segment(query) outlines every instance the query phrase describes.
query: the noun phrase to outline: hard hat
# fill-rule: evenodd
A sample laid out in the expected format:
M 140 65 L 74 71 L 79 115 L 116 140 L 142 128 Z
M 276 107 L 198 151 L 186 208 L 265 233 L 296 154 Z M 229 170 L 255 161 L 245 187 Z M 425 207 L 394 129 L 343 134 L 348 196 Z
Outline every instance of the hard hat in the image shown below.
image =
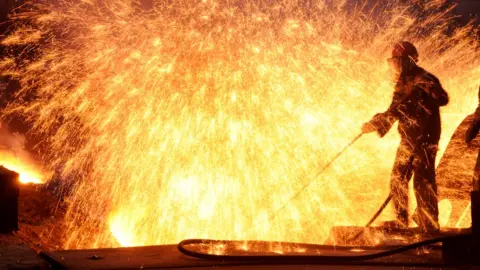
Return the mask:
M 401 42 L 396 42 L 393 48 L 392 53 L 392 58 L 401 57 L 401 58 L 405 58 L 409 57 L 410 58 L 416 62 L 418 61 L 419 54 L 416 48 L 411 42 L 405 41 L 399 41 Z

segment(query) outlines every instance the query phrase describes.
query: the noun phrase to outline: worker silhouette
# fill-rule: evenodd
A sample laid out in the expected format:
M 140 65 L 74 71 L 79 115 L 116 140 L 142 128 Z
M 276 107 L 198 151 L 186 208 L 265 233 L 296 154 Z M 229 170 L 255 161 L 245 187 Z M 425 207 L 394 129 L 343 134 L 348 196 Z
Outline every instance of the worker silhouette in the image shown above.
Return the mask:
M 477 135 L 480 129 L 480 86 L 479 88 L 478 96 L 479 100 L 479 103 L 476 110 L 474 114 L 474 117 L 470 125 L 465 134 L 465 140 L 468 145 Z M 474 185 L 474 190 L 479 190 L 480 188 L 480 184 L 479 180 L 480 176 L 480 153 L 477 157 L 477 160 L 475 165 L 473 181 Z
M 446 105 L 449 100 L 448 95 L 441 85 L 440 81 L 433 75 L 417 65 L 419 54 L 414 45 L 409 42 L 403 41 L 395 43 L 392 53 L 392 57 L 387 60 L 396 75 L 396 83 L 392 103 L 385 112 L 376 114 L 371 120 L 363 125 L 362 132 L 367 133 L 375 131 L 382 137 L 390 130 L 395 121 L 399 120 L 398 129 L 401 136 L 401 141 L 397 151 L 391 177 L 390 189 L 397 219 L 393 221 L 387 221 L 383 225 L 390 228 L 408 228 L 408 181 L 414 174 L 414 188 L 418 207 L 413 218 L 423 232 L 439 231 L 438 215 L 437 186 L 435 176 L 435 162 L 441 131 L 441 125 L 439 108 Z

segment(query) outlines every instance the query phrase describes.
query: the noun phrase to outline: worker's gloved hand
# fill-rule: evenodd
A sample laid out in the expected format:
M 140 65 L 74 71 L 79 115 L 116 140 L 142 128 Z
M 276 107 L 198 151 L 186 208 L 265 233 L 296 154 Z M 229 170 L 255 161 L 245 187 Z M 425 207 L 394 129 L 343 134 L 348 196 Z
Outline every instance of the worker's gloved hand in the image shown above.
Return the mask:
M 465 140 L 468 145 L 475 137 L 476 137 L 480 130 L 480 103 L 476 110 L 474 116 L 474 118 L 468 129 L 465 134 Z
M 471 124 L 471 125 L 468 129 L 465 134 L 465 142 L 468 144 L 470 144 L 472 140 L 476 137 L 479 131 L 480 127 L 480 122 L 475 122 Z
M 362 131 L 365 135 L 365 133 L 377 132 L 380 137 L 382 137 L 386 134 L 393 124 L 395 122 L 395 118 L 391 117 L 390 113 L 387 111 L 388 112 L 381 113 L 377 113 L 369 122 L 365 123 L 362 127 Z
M 363 124 L 362 128 L 362 132 L 365 133 L 370 133 L 376 131 L 377 131 L 377 127 L 376 126 L 369 122 L 368 122 L 364 124 Z

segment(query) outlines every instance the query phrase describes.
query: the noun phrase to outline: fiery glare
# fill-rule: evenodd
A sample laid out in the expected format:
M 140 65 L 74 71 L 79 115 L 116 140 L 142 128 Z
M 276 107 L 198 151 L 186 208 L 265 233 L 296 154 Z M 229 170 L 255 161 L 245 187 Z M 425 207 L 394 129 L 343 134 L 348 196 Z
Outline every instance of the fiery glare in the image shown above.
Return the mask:
M 439 157 L 459 122 L 475 109 L 480 75 L 480 52 L 471 34 L 473 26 L 455 29 L 448 35 L 450 16 L 441 9 L 444 0 L 428 1 L 428 5 L 391 1 L 386 5 L 348 5 L 349 1 L 154 1 L 151 10 L 131 0 L 63 0 L 57 4 L 35 1 L 31 10 L 16 14 L 17 30 L 2 42 L 12 48 L 34 49 L 39 54 L 33 58 L 6 58 L 0 62 L 3 72 L 16 76 L 24 86 L 6 113 L 24 113 L 34 124 L 34 131 L 46 137 L 51 167 L 61 171 L 63 178 L 78 181 L 67 218 L 69 226 L 65 248 L 103 247 L 175 243 L 185 238 L 252 239 L 323 243 L 333 225 L 364 225 L 388 193 L 390 171 L 399 137 L 394 129 L 383 140 L 372 134 L 364 136 L 297 199 L 271 219 L 271 215 L 305 184 L 311 181 L 316 169 L 321 167 L 358 133 L 363 122 L 388 107 L 393 89 L 386 60 L 393 42 L 403 38 L 413 41 L 420 50 L 421 65 L 438 76 L 451 97 L 451 103 L 442 110 L 443 132 Z
M 33 161 L 29 160 L 23 159 L 8 152 L 0 152 L 0 165 L 8 169 L 9 170 L 17 172 L 19 175 L 19 181 L 25 184 L 30 183 L 39 184 L 43 183 L 47 180 L 47 176 L 39 169 L 38 165 L 34 164 Z

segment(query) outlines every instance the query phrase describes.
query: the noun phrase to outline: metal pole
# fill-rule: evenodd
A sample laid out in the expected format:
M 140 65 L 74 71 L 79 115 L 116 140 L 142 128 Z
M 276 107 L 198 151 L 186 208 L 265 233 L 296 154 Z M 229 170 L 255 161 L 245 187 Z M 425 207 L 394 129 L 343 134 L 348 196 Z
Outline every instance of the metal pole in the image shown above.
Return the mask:
M 274 218 L 278 212 L 282 211 L 287 205 L 288 204 L 295 199 L 314 182 L 318 177 L 320 175 L 332 165 L 343 153 L 361 137 L 364 133 L 363 132 L 359 134 L 353 139 L 353 140 L 340 151 L 325 165 L 314 175 L 313 180 L 309 182 L 300 189 L 297 193 L 284 203 L 284 205 L 273 213 L 270 217 L 270 220 Z

